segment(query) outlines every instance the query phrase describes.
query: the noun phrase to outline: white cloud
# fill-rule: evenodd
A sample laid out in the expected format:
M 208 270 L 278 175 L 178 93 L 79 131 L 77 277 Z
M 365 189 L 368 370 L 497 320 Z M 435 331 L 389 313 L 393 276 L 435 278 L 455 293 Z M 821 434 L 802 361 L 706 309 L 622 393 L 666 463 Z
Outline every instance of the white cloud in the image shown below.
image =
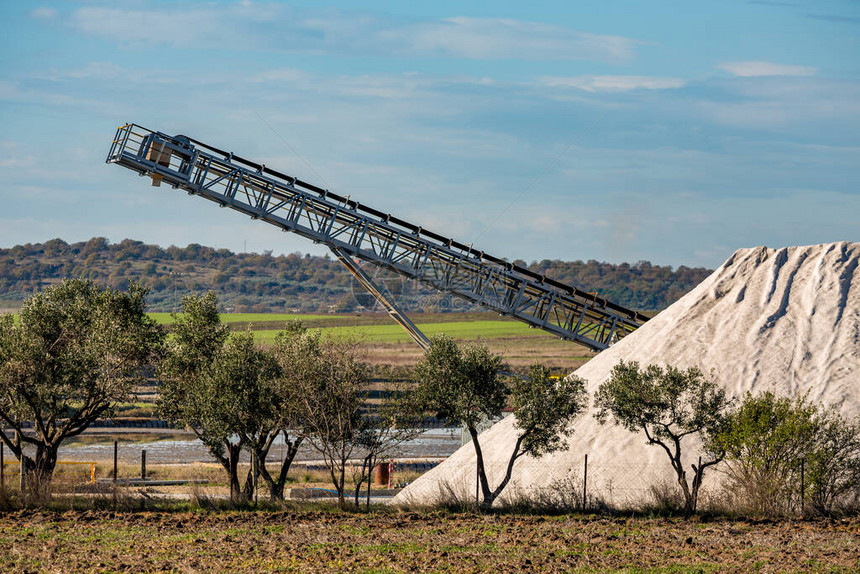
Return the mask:
M 550 24 L 507 19 L 473 18 L 459 17 L 408 24 L 381 20 L 367 15 L 345 14 L 332 10 L 320 11 L 296 10 L 277 4 L 207 4 L 204 8 L 193 5 L 157 6 L 133 10 L 109 7 L 82 7 L 73 12 L 70 21 L 73 27 L 86 34 L 105 37 L 126 45 L 140 46 L 167 45 L 178 47 L 227 47 L 235 49 L 260 49 L 300 53 L 341 53 L 401 57 L 444 57 L 483 60 L 573 60 L 628 61 L 633 55 L 637 41 L 625 37 L 594 34 Z
M 617 92 L 643 89 L 650 90 L 677 89 L 684 86 L 687 82 L 681 78 L 641 76 L 601 76 L 586 75 L 571 77 L 543 77 L 538 80 L 543 84 L 550 87 L 565 87 L 574 88 L 590 92 L 613 91 Z
M 751 129 L 769 128 L 790 129 L 799 133 L 811 127 L 819 131 L 826 124 L 834 133 L 844 130 L 849 130 L 860 121 L 860 82 L 848 80 L 844 81 L 805 78 L 773 77 L 769 78 L 737 80 L 733 82 L 730 93 L 737 97 L 704 99 L 695 103 L 696 108 L 706 116 L 722 124 Z
M 6 170 L 11 170 L 3 175 L 8 179 L 9 174 L 21 169 L 30 169 L 37 165 L 36 157 L 23 151 L 22 147 L 19 143 L 11 141 L 0 141 L 0 174 Z
M 91 62 L 82 67 L 74 68 L 51 69 L 45 72 L 37 72 L 30 77 L 37 79 L 42 79 L 54 81 L 75 80 L 111 80 L 121 78 L 125 80 L 130 79 L 135 75 L 113 63 L 103 62 Z
M 260 73 L 252 77 L 250 81 L 261 82 L 284 82 L 288 83 L 301 82 L 305 82 L 309 80 L 309 75 L 303 70 L 292 68 L 276 68 Z
M 31 11 L 30 14 L 34 18 L 46 20 L 52 19 L 56 17 L 58 13 L 56 9 L 45 7 L 41 7 Z
M 816 74 L 817 69 L 813 67 L 793 65 L 786 65 L 763 61 L 742 61 L 738 62 L 726 62 L 717 67 L 735 76 L 742 77 L 785 76 L 812 76 Z
M 624 37 L 592 34 L 548 24 L 505 19 L 486 19 L 458 17 L 444 20 L 385 30 L 379 34 L 380 43 L 399 47 L 415 55 L 444 56 L 473 59 L 568 60 L 590 59 L 615 61 L 628 59 L 633 56 L 635 41 Z
M 88 98 L 80 98 L 63 93 L 27 87 L 18 82 L 4 81 L 0 80 L 0 102 L 16 102 L 31 105 L 36 104 L 41 105 L 74 107 L 87 106 L 93 107 L 102 105 L 104 104 Z
M 129 10 L 117 8 L 84 7 L 74 11 L 70 19 L 71 25 L 78 30 L 89 35 L 107 37 L 122 43 L 133 44 L 189 46 L 211 34 L 219 34 L 218 23 L 214 11 L 195 9 L 183 9 L 171 11 L 143 10 Z M 210 38 L 210 43 L 218 40 L 216 36 Z

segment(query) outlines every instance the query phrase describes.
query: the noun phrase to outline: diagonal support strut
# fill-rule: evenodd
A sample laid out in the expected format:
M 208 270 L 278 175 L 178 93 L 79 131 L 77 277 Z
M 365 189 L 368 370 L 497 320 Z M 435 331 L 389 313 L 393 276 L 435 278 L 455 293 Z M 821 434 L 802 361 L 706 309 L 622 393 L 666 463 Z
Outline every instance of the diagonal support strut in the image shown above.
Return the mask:
M 418 345 L 425 351 L 430 348 L 430 341 L 395 303 L 385 295 L 383 291 L 376 286 L 371 279 L 352 259 L 349 255 L 337 246 L 329 246 L 330 249 L 344 266 L 349 270 L 356 279 L 386 310 L 395 321 L 402 326 Z

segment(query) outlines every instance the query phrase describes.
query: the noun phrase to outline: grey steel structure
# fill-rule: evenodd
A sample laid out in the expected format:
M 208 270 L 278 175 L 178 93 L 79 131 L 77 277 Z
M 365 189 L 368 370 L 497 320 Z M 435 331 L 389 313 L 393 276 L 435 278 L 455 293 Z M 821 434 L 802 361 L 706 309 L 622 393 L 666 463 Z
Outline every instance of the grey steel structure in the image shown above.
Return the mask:
M 642 314 L 488 254 L 337 194 L 184 136 L 171 136 L 129 123 L 118 128 L 106 161 L 121 165 L 151 178 L 153 186 L 163 182 L 291 232 L 328 246 L 340 260 L 423 348 L 429 341 L 355 263 L 356 259 L 366 261 L 427 285 L 439 291 L 452 294 L 566 339 L 578 342 L 594 350 L 602 350 L 642 325 L 648 318 Z

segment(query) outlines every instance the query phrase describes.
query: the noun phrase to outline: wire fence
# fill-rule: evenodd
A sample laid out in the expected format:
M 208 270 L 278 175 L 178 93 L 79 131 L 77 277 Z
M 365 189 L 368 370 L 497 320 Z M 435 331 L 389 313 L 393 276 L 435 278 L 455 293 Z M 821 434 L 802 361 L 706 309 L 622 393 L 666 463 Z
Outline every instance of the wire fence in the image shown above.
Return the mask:
M 230 495 L 226 470 L 199 440 L 192 436 L 159 440 L 150 434 L 140 433 L 141 442 L 98 439 L 62 449 L 55 473 L 57 482 L 77 490 L 85 484 L 170 488 L 166 491 L 179 496 L 181 487 L 206 488 L 216 495 Z M 571 464 L 560 477 L 553 479 L 546 477 L 550 471 L 541 459 L 525 459 L 518 462 L 514 479 L 499 500 L 570 509 L 598 509 L 612 507 L 630 507 L 661 499 L 668 504 L 676 498 L 669 476 L 652 465 L 621 464 L 591 459 L 586 455 L 579 463 Z M 378 465 L 387 467 L 385 473 L 375 472 L 373 478 L 377 489 L 395 490 L 409 484 L 441 463 L 458 448 L 460 440 L 456 429 L 429 431 L 431 436 L 416 439 L 416 444 L 383 457 Z M 307 445 L 295 456 L 288 474 L 289 486 L 294 489 L 317 488 L 330 481 L 329 466 Z M 454 501 L 472 502 L 480 495 L 475 470 L 459 469 L 464 476 L 475 476 L 474 480 L 445 481 L 441 476 L 439 492 Z M 23 484 L 20 463 L 0 444 L 0 486 L 19 490 Z M 360 452 L 346 468 L 347 490 L 365 481 L 367 473 Z M 270 451 L 265 463 L 270 474 L 276 477 L 287 452 L 285 445 L 276 443 Z M 251 460 L 247 452 L 242 451 L 236 462 L 241 483 L 249 475 Z M 488 467 L 491 487 L 496 487 L 505 469 Z M 265 495 L 265 488 L 259 480 L 256 487 Z M 308 494 L 297 493 L 301 499 Z
M 584 454 L 577 462 L 569 462 L 565 465 L 549 465 L 540 459 L 525 459 L 517 462 L 510 481 L 498 498 L 502 504 L 531 506 L 557 510 L 634 509 L 656 504 L 683 505 L 678 485 L 662 465 L 621 463 L 614 461 L 601 461 Z M 432 501 L 471 504 L 480 502 L 483 496 L 476 467 L 473 462 L 469 469 L 452 469 L 451 476 L 437 476 L 434 486 L 424 486 L 419 493 Z M 507 470 L 505 464 L 487 462 L 487 478 L 491 492 L 500 484 Z M 421 503 L 416 497 L 409 502 Z
M 511 482 L 500 497 L 503 504 L 528 506 L 560 511 L 672 511 L 685 509 L 686 503 L 685 495 L 677 475 L 667 460 L 658 457 L 647 462 L 620 461 L 616 459 L 597 459 L 586 454 L 566 466 L 537 459 L 525 459 L 516 464 Z M 739 472 L 737 466 L 722 462 L 705 470 L 698 493 L 692 493 L 693 471 L 688 465 L 685 480 L 699 510 L 769 516 L 791 516 L 842 513 L 856 514 L 860 508 L 860 479 L 851 473 L 825 480 L 809 471 L 804 459 L 798 458 L 789 465 L 791 471 L 751 476 Z M 481 495 L 476 472 L 470 469 L 469 490 L 453 488 L 450 480 L 441 491 L 461 502 L 480 500 Z M 488 477 L 491 489 L 500 482 L 506 470 L 502 464 L 488 465 Z
M 227 471 L 194 436 L 157 440 L 148 436 L 145 442 L 111 440 L 105 436 L 61 450 L 52 483 L 55 492 L 76 493 L 97 492 L 99 488 L 132 487 L 147 496 L 179 499 L 204 495 L 214 498 L 231 497 Z M 586 454 L 577 459 L 569 456 L 567 466 L 527 457 L 517 462 L 512 479 L 497 500 L 503 503 L 556 511 L 672 510 L 684 508 L 684 496 L 669 462 L 657 458 L 647 463 L 599 459 Z M 440 464 L 459 447 L 459 436 L 450 430 L 436 433 L 423 444 L 381 458 L 369 473 L 360 454 L 347 463 L 345 489 L 350 496 L 357 490 L 365 491 L 370 480 L 373 497 L 392 495 Z M 779 493 L 764 486 L 745 492 L 732 487 L 731 476 L 719 465 L 707 470 L 699 496 L 699 509 L 754 511 L 761 514 L 782 515 L 803 514 L 809 511 L 810 483 L 801 460 L 798 480 L 785 483 Z M 474 460 L 457 469 L 447 466 L 424 481 L 418 496 L 404 502 L 420 504 L 480 504 L 482 495 Z M 302 499 L 332 497 L 330 467 L 307 445 L 294 458 L 287 475 L 286 498 Z M 0 493 L 24 492 L 27 478 L 16 458 L 0 442 Z M 277 477 L 287 452 L 282 444 L 275 444 L 265 462 L 270 475 Z M 497 486 L 505 475 L 506 464 L 488 462 L 487 473 L 491 490 Z M 250 476 L 251 462 L 247 452 L 242 452 L 236 462 L 241 484 Z M 271 493 L 261 479 L 256 481 L 252 496 L 268 497 Z M 854 492 L 852 505 L 860 505 L 860 492 Z
M 145 496 L 180 499 L 204 495 L 211 498 L 231 498 L 227 469 L 195 435 L 158 434 L 150 431 L 122 435 L 122 440 L 117 440 L 108 434 L 85 435 L 60 448 L 59 458 L 50 481 L 51 492 L 67 494 L 86 494 L 116 487 L 130 487 Z M 449 429 L 430 429 L 406 445 L 382 458 L 377 467 L 385 467 L 384 479 L 378 471 L 370 475 L 374 495 L 391 495 L 398 489 L 439 464 L 458 447 L 458 437 Z M 286 497 L 300 499 L 337 496 L 331 489 L 329 467 L 306 441 L 290 465 L 285 492 Z M 36 477 L 22 471 L 22 465 L 0 441 L 0 491 L 4 495 L 10 493 L 23 493 L 32 488 Z M 262 478 L 251 476 L 251 456 L 243 449 L 236 459 L 237 473 L 242 489 L 247 481 L 253 481 L 252 497 L 269 498 L 271 492 Z M 364 452 L 357 451 L 347 463 L 345 489 L 350 494 L 359 487 L 366 489 L 369 474 L 364 465 Z M 289 452 L 280 436 L 268 453 L 265 466 L 271 476 L 276 479 Z M 33 446 L 24 448 L 25 455 L 33 460 L 36 453 Z

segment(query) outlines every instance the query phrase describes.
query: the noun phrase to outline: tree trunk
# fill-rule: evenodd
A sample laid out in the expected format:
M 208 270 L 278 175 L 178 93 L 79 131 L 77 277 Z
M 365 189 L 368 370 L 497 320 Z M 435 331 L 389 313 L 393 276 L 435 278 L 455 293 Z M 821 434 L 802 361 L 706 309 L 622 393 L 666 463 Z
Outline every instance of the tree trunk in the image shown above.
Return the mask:
M 695 502 L 686 478 L 686 475 L 681 458 L 680 436 L 671 435 L 674 446 L 674 450 L 670 448 L 667 444 L 653 436 L 646 424 L 643 428 L 650 444 L 654 444 L 662 447 L 669 457 L 672 466 L 676 473 L 678 483 L 682 490 L 685 501 L 685 513 L 688 517 L 695 512 Z
M 345 470 L 346 462 L 344 459 L 340 465 L 339 482 L 336 487 L 338 494 L 338 498 L 340 507 L 345 507 Z
M 238 468 L 241 450 L 241 445 L 225 441 L 223 444 L 227 451 L 226 457 L 211 446 L 210 447 L 210 452 L 222 466 L 228 474 L 228 480 L 230 488 L 231 498 L 231 503 L 241 503 L 247 501 L 249 496 L 247 492 L 249 489 L 246 483 L 244 490 L 240 485 L 238 474 Z
M 253 487 L 254 469 L 249 467 L 245 480 L 244 484 L 241 491 L 241 495 L 244 501 L 248 501 L 252 500 L 253 496 Z
M 373 454 L 369 453 L 363 460 L 361 475 L 357 484 L 356 484 L 354 496 L 354 502 L 357 509 L 359 506 L 359 498 L 362 486 L 366 478 L 367 481 L 367 502 L 369 507 L 370 490 L 372 479 L 373 465 L 372 467 L 373 458 Z
M 35 457 L 27 456 L 24 451 L 22 437 L 23 433 L 20 429 L 14 428 L 15 440 L 11 440 L 3 433 L 2 440 L 23 467 L 27 484 L 32 493 L 36 493 L 41 487 L 50 483 L 57 464 L 57 453 L 59 445 L 59 440 L 56 444 L 48 443 L 37 443 Z
M 346 458 L 341 458 L 337 466 L 333 458 L 326 461 L 329 466 L 330 475 L 338 496 L 338 504 L 340 508 L 345 508 L 345 474 Z
M 287 451 L 284 459 L 281 464 L 277 478 L 272 477 L 265 465 L 261 464 L 259 468 L 262 477 L 269 491 L 271 501 L 284 500 L 284 490 L 289 469 L 297 453 L 303 437 L 298 437 L 290 442 L 285 434 L 285 443 L 287 447 Z M 256 455 L 259 460 L 265 461 L 271 445 L 257 450 Z
M 50 445 L 39 444 L 37 447 L 36 457 L 28 457 L 21 448 L 18 458 L 24 469 L 26 485 L 29 495 L 38 498 L 45 493 L 44 489 L 50 484 L 57 461 L 57 453 L 58 445 Z
M 681 470 L 677 472 L 679 486 L 681 486 L 685 501 L 685 514 L 692 515 L 695 511 L 695 506 L 689 486 L 686 480 L 686 476 L 685 471 Z
M 685 514 L 689 516 L 695 512 L 695 506 L 692 493 L 691 493 L 689 485 L 686 479 L 686 473 L 683 467 L 680 457 L 680 453 L 676 453 L 676 455 L 670 458 L 672 466 L 676 473 L 678 483 L 681 488 L 685 502 Z
M 492 503 L 494 498 L 489 486 L 485 470 L 483 455 L 482 450 L 478 441 L 478 434 L 473 425 L 468 425 L 468 429 L 476 452 L 476 462 L 479 484 L 480 482 L 481 496 L 482 500 L 480 506 L 485 507 L 489 507 Z
M 231 498 L 231 502 L 235 503 L 239 503 L 247 500 L 247 496 L 243 499 L 244 493 L 240 486 L 238 475 L 238 467 L 241 450 L 241 444 L 232 444 L 229 440 L 219 441 L 206 438 L 192 427 L 199 440 L 201 440 L 207 447 L 210 453 L 222 467 L 228 475 L 228 483 L 230 487 Z M 226 457 L 224 453 L 226 450 Z
M 699 457 L 699 465 L 692 465 L 692 469 L 694 473 L 691 490 L 692 506 L 692 512 L 695 513 L 697 508 L 698 498 L 698 494 L 701 482 L 703 468 L 701 462 L 701 457 Z
M 705 469 L 709 467 L 717 464 L 723 460 L 721 456 L 703 463 L 700 456 L 698 463 L 698 466 L 692 465 L 694 473 L 694 478 L 692 486 L 692 511 L 694 514 L 697 510 L 699 493 L 702 482 Z
M 373 452 L 369 455 L 370 459 L 368 466 L 368 478 L 366 496 L 366 507 L 368 511 L 369 509 L 371 494 L 371 484 L 373 479 L 372 475 L 376 460 L 378 460 L 373 456 Z M 389 477 L 389 485 L 391 480 Z
M 240 488 L 238 473 L 238 466 L 240 457 L 241 449 L 240 445 L 227 442 L 228 453 L 227 464 L 227 469 L 229 478 L 231 497 L 231 502 L 236 503 L 244 502 L 248 497 L 243 495 Z
M 500 483 L 492 493 L 490 500 L 484 502 L 490 506 L 491 506 L 495 500 L 508 484 L 512 475 L 512 471 L 514 464 L 520 455 L 520 450 L 522 443 L 526 436 L 526 432 L 518 437 L 518 438 L 508 463 L 505 475 Z
M 39 488 L 50 483 L 57 463 L 57 453 L 59 444 L 50 444 L 46 445 L 38 445 L 35 463 L 32 467 L 32 485 Z

